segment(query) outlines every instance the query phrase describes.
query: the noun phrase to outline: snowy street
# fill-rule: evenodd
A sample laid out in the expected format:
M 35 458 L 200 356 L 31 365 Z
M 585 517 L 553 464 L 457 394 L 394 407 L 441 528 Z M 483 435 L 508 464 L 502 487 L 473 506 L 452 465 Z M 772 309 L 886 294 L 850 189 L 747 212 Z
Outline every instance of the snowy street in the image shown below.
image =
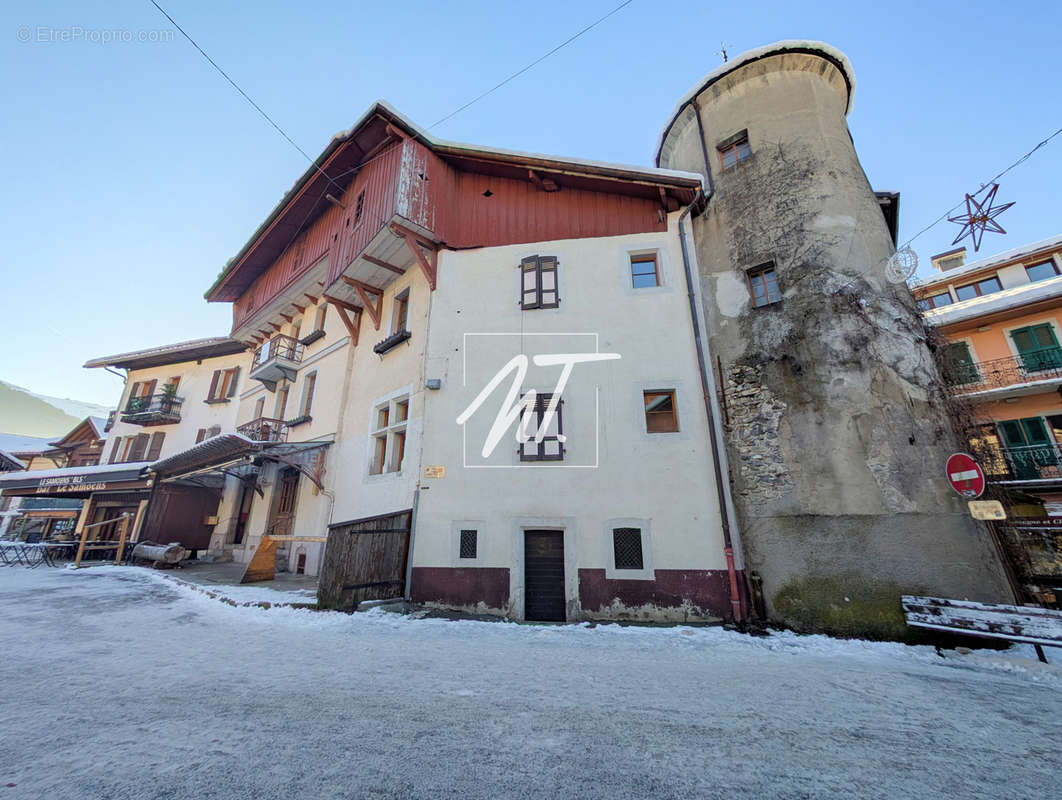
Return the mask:
M 875 797 L 1046 797 L 1058 792 L 1062 762 L 1062 666 L 1038 664 L 1026 649 L 939 657 L 929 648 L 779 635 L 756 639 L 714 628 L 553 627 L 411 618 L 378 611 L 353 616 L 283 608 L 232 607 L 146 570 L 129 568 L 84 569 L 0 569 L 0 798 L 372 798 Z

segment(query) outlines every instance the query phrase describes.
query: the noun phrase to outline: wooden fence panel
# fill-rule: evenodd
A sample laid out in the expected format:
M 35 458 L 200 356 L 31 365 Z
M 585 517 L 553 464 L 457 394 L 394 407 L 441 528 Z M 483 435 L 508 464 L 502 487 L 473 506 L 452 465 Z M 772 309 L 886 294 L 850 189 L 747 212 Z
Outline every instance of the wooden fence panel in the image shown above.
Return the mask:
M 318 587 L 318 602 L 321 607 L 350 611 L 356 610 L 359 603 L 366 600 L 400 598 L 404 596 L 412 511 L 407 510 L 396 513 L 330 525 Z

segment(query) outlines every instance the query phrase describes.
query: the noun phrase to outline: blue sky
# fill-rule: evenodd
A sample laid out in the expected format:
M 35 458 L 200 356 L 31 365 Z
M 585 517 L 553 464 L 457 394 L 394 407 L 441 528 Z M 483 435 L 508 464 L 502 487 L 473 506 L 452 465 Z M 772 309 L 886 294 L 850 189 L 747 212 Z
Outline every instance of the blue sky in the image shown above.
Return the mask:
M 38 392 L 113 405 L 121 385 L 116 377 L 80 366 L 88 358 L 186 339 L 228 333 L 231 307 L 203 302 L 202 293 L 306 166 L 306 161 L 241 98 L 179 34 L 164 42 L 99 42 L 105 31 L 150 32 L 171 28 L 147 0 L 45 2 L 0 10 L 0 95 L 6 123 L 0 126 L 0 218 L 3 222 L 3 317 L 13 341 L 0 360 L 0 378 Z M 648 165 L 660 129 L 677 99 L 721 60 L 715 53 L 724 39 L 731 54 L 784 38 L 821 39 L 847 52 L 859 84 L 849 122 L 862 162 L 874 188 L 901 190 L 901 238 L 912 235 L 1062 124 L 1057 51 L 1062 12 L 1057 4 L 784 2 L 743 5 L 637 0 L 594 30 L 432 132 L 444 138 L 516 149 Z M 618 0 L 525 3 L 453 2 L 272 4 L 167 0 L 162 5 L 312 157 L 377 98 L 384 98 L 424 127 L 431 124 L 618 5 Z M 1000 218 L 1008 236 L 985 234 L 982 256 L 1062 232 L 1055 202 L 1062 180 L 1061 137 L 1002 179 L 998 199 L 1018 203 Z M 914 242 L 922 263 L 949 246 L 957 227 L 944 222 Z

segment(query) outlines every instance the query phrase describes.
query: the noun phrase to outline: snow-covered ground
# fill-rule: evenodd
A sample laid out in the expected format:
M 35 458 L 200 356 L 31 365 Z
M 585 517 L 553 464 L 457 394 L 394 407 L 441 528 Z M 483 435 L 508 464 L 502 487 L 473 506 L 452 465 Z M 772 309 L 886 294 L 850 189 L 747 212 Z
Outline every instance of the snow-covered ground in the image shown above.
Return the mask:
M 1058 792 L 1062 762 L 1062 666 L 1037 664 L 1024 649 L 940 658 L 931 649 L 782 635 L 756 639 L 718 629 L 533 626 L 411 618 L 378 611 L 353 616 L 288 608 L 233 607 L 146 570 L 119 567 L 82 570 L 8 568 L 0 577 L 0 800 L 31 798 L 421 798 L 862 797 L 1046 797 Z

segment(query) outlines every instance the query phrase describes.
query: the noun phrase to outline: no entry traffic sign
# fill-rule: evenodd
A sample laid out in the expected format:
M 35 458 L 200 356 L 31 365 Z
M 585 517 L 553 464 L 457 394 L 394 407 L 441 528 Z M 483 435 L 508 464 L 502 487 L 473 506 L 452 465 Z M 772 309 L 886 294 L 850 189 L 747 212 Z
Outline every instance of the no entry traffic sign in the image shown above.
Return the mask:
M 985 477 L 981 468 L 972 457 L 964 453 L 956 453 L 948 459 L 946 467 L 946 474 L 951 487 L 962 496 L 969 499 L 977 498 L 983 493 L 985 486 Z

